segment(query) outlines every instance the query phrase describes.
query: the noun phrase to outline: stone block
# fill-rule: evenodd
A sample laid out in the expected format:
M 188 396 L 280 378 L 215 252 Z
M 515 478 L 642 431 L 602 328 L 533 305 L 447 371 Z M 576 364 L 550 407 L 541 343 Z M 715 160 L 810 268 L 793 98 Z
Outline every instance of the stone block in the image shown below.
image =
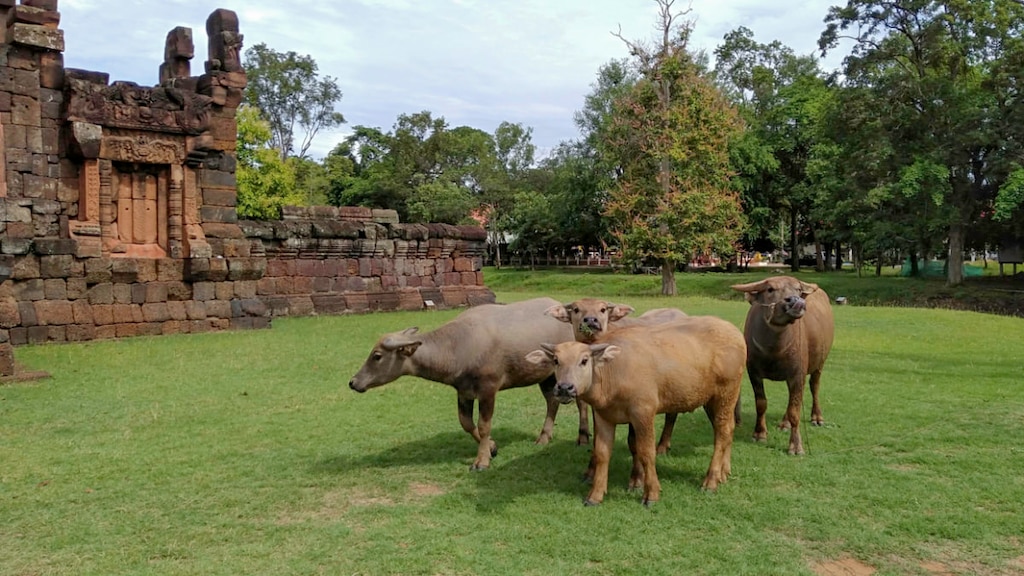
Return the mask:
M 113 305 L 92 305 L 92 310 L 94 322 L 97 325 L 108 325 L 114 323 L 113 309 Z
M 0 328 L 7 329 L 13 328 L 21 325 L 21 316 L 19 303 L 12 297 L 0 299 Z
M 63 52 L 65 48 L 63 31 L 58 28 L 51 28 L 16 22 L 8 27 L 8 42 L 16 44 L 58 52 Z
M 73 255 L 69 254 L 59 254 L 61 255 L 43 256 L 40 257 L 40 274 L 42 278 L 64 278 L 83 275 L 83 264 L 76 261 Z
M 67 301 L 52 301 L 44 300 L 35 302 L 36 315 L 38 323 L 42 326 L 59 325 L 65 325 L 74 323 L 74 317 L 71 303 Z
M 310 297 L 316 314 L 335 315 L 344 313 L 348 311 L 348 307 L 345 296 L 341 294 L 315 294 Z
M 151 302 L 142 305 L 142 313 L 145 322 L 164 322 L 171 319 L 171 316 L 166 302 Z
M 114 304 L 113 284 L 108 282 L 103 282 L 95 285 L 88 289 L 87 296 L 89 303 L 94 305 L 101 304 Z
M 74 324 L 66 327 L 66 338 L 68 342 L 82 342 L 91 341 L 96 339 L 96 326 L 92 324 Z
M 95 322 L 94 313 L 90 304 L 85 300 L 79 300 L 72 302 L 72 307 L 73 319 L 75 324 L 94 324 Z
M 44 291 L 45 299 L 50 300 L 64 300 L 68 299 L 67 286 L 66 280 L 61 278 L 55 279 L 44 279 Z
M 20 320 L 19 324 L 24 327 L 29 327 L 38 325 L 37 315 L 36 317 L 35 307 L 33 302 L 19 302 L 18 307 Z

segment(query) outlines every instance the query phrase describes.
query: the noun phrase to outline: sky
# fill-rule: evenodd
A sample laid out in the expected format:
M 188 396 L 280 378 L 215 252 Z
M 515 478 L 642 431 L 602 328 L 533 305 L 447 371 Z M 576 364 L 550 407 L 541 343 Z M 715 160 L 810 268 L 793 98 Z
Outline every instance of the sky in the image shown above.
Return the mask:
M 237 12 L 245 49 L 261 42 L 274 50 L 312 56 L 322 77 L 333 77 L 344 94 L 336 108 L 348 121 L 343 127 L 316 135 L 309 154 L 322 158 L 358 124 L 390 131 L 399 115 L 427 111 L 446 120 L 449 127 L 468 126 L 492 133 L 503 120 L 530 127 L 539 159 L 561 142 L 579 137 L 572 115 L 581 108 L 603 63 L 629 56 L 625 44 L 611 33 L 618 32 L 631 41 L 654 39 L 658 14 L 655 0 L 60 0 L 61 26 L 65 33 L 65 66 L 109 73 L 111 81 L 124 80 L 147 86 L 156 85 L 167 32 L 177 26 L 191 27 L 197 53 L 191 64 L 192 75 L 201 74 L 207 55 L 205 20 L 218 7 Z M 688 9 L 696 23 L 690 47 L 712 54 L 726 33 L 742 25 L 752 30 L 758 43 L 778 40 L 799 54 L 817 54 L 817 43 L 829 6 L 846 3 L 835 0 L 676 0 L 675 9 Z M 828 72 L 840 66 L 843 55 L 835 52 L 821 62 Z

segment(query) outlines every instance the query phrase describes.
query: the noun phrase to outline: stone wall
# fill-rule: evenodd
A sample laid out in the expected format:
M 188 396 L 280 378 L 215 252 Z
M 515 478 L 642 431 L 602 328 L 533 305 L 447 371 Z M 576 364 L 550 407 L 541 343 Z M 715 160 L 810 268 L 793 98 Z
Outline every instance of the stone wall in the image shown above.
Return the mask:
M 239 222 L 236 211 L 236 113 L 247 82 L 239 57 L 243 39 L 235 12 L 218 9 L 206 21 L 209 46 L 203 74 L 192 76 L 190 62 L 194 54 L 191 29 L 177 26 L 168 33 L 155 87 L 110 80 L 105 73 L 65 69 L 57 0 L 0 0 L 0 26 L 7 26 L 0 47 L 0 377 L 13 372 L 12 345 L 270 326 L 273 316 L 344 313 L 465 305 L 494 300 L 481 275 L 484 234 L 479 228 L 400 224 L 394 211 L 324 207 L 287 209 L 283 220 L 275 222 Z

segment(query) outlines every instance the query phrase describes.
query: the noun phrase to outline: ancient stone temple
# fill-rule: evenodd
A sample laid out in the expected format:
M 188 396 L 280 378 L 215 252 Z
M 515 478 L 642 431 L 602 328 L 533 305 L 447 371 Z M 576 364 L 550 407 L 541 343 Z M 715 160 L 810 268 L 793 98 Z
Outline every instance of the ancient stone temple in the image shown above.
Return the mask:
M 57 0 L 0 0 L 0 20 L 7 29 L 0 47 L 0 377 L 14 372 L 11 345 L 269 326 L 273 316 L 339 313 L 465 305 L 494 300 L 481 275 L 485 234 L 480 228 L 400 224 L 394 211 L 322 207 L 289 209 L 279 222 L 239 222 L 236 211 L 236 114 L 247 82 L 240 55 L 243 39 L 235 12 L 216 9 L 207 19 L 208 55 L 199 74 L 193 75 L 194 44 L 191 28 L 177 26 L 168 33 L 155 87 L 111 80 L 105 73 L 65 68 Z

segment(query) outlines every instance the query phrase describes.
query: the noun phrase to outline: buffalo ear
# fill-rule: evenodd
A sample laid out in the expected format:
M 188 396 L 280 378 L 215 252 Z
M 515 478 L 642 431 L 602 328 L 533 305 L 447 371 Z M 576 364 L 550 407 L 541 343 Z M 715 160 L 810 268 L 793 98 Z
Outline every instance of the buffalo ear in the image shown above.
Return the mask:
M 603 343 L 589 346 L 591 354 L 595 361 L 602 362 L 609 361 L 613 359 L 621 353 L 621 348 L 612 344 Z
M 805 297 L 818 290 L 819 286 L 817 284 L 802 282 L 801 280 L 800 284 L 801 286 L 802 296 Z
M 410 336 L 415 334 L 419 331 L 418 327 L 411 327 L 401 332 L 403 335 Z
M 390 352 L 402 349 L 402 353 L 411 356 L 422 343 L 422 340 L 411 338 L 416 332 L 418 328 L 410 328 L 400 333 L 391 335 L 384 338 L 380 344 L 383 349 Z
M 532 364 L 541 365 L 552 363 L 552 357 L 550 353 L 545 350 L 534 350 L 526 355 L 525 359 Z
M 544 314 L 552 317 L 562 322 L 570 323 L 571 321 L 566 305 L 557 304 L 552 306 L 545 310 Z
M 620 320 L 635 311 L 633 307 L 623 304 L 617 304 L 607 303 L 611 308 L 609 315 L 609 321 L 613 322 Z

